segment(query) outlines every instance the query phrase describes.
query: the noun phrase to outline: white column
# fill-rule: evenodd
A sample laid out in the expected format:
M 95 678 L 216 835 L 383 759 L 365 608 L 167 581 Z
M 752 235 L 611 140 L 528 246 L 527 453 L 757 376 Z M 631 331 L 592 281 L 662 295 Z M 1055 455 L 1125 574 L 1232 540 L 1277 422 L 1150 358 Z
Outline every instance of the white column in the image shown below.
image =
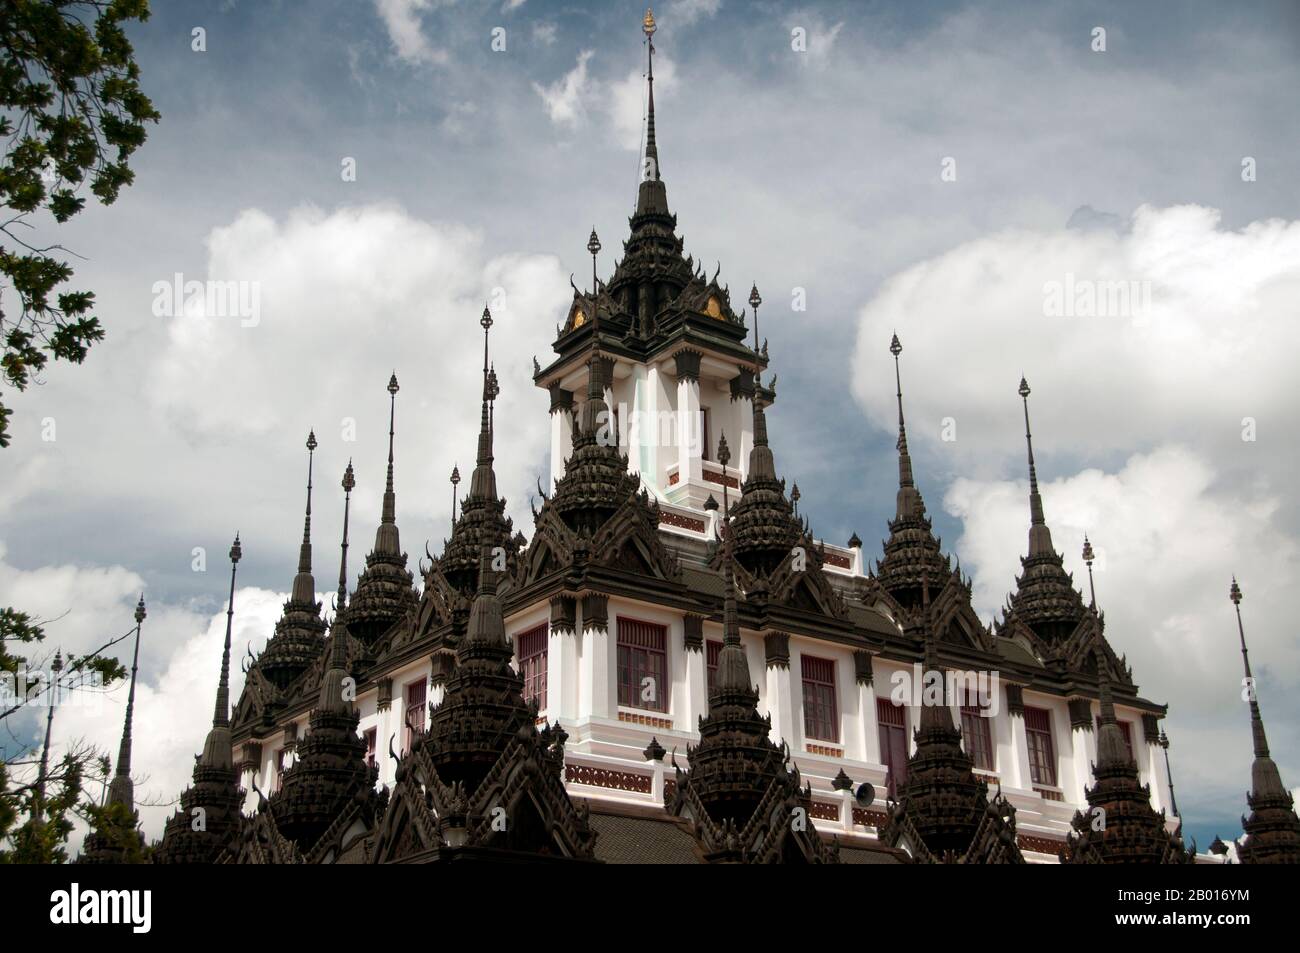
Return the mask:
M 857 681 L 857 689 L 860 709 L 862 713 L 863 737 L 863 744 L 860 754 L 861 760 L 873 764 L 882 764 L 882 754 L 880 750 L 877 704 L 874 686 L 874 678 L 870 681 Z
M 579 666 L 580 689 L 579 694 L 579 718 L 615 718 L 614 678 L 611 664 L 606 597 L 590 593 L 582 602 L 582 648 Z
M 572 449 L 573 420 L 572 415 L 572 397 L 566 393 L 558 397 L 553 395 L 552 399 L 553 403 L 551 413 L 551 438 L 550 457 L 551 483 L 546 488 L 548 493 L 553 489 L 555 480 L 563 476 L 565 463 Z
M 1067 791 L 1068 800 L 1080 804 L 1086 802 L 1085 787 L 1091 784 L 1091 765 L 1095 762 L 1096 754 L 1095 714 L 1088 699 L 1071 700 L 1070 705 L 1087 704 L 1088 722 L 1075 725 L 1076 711 L 1070 710 L 1071 726 L 1070 735 L 1072 747 L 1072 762 L 1074 778 L 1074 788 L 1061 787 Z
M 1011 778 L 1012 783 L 1015 787 L 1031 792 L 1033 785 L 1028 754 L 1027 737 L 1023 707 L 1022 687 L 1017 685 L 1007 685 L 1007 709 L 1010 726 L 1010 748 L 1008 762 L 1013 772 Z M 1019 703 L 1014 712 L 1012 703 L 1013 689 L 1015 698 Z
M 677 384 L 677 457 L 679 481 L 684 484 L 691 480 L 700 481 L 702 477 L 702 424 L 700 386 L 698 378 L 679 377 Z M 711 435 L 711 439 L 716 441 L 717 437 Z
M 802 753 L 801 727 L 796 722 L 795 715 L 796 709 L 790 665 L 787 634 L 771 632 L 765 635 L 764 644 L 766 679 L 766 696 L 768 712 L 771 718 L 771 738 L 776 743 L 786 742 L 792 753 Z
M 684 654 L 686 661 L 687 687 L 684 717 L 678 726 L 690 731 L 697 731 L 699 717 L 707 715 L 707 674 L 705 653 L 702 647 L 698 649 L 687 649 Z
M 573 628 L 563 622 L 554 621 L 549 625 L 547 663 L 547 706 L 551 721 L 564 720 L 571 722 L 577 717 L 578 711 L 577 697 L 578 659 L 577 637 Z

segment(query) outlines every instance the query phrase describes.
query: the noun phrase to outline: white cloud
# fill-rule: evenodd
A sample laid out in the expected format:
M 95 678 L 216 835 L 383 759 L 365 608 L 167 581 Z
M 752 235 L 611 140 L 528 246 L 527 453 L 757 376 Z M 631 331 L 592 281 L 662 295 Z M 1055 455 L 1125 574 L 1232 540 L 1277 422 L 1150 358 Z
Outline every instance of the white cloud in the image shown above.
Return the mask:
M 574 126 L 585 113 L 592 87 L 588 75 L 588 64 L 593 54 L 593 50 L 584 50 L 578 55 L 575 67 L 554 83 L 546 86 L 533 82 L 533 88 L 543 100 L 544 107 L 552 122 L 561 125 Z
M 532 34 L 534 40 L 548 46 L 553 44 L 556 40 L 558 31 L 558 27 L 556 23 L 549 21 L 538 21 L 533 26 Z
M 679 26 L 688 26 L 701 19 L 711 18 L 716 15 L 721 5 L 721 0 L 677 0 L 668 7 L 665 16 L 661 18 L 666 25 Z
M 627 73 L 623 79 L 610 83 L 604 97 L 605 106 L 610 115 L 616 140 L 623 149 L 636 150 L 641 147 L 646 107 L 647 86 L 644 69 L 636 69 Z M 665 132 L 659 113 L 664 102 L 671 102 L 678 83 L 675 61 L 657 50 L 655 56 L 655 87 L 657 119 L 661 136 Z M 675 153 L 682 153 L 682 144 L 674 147 Z M 666 138 L 672 142 L 671 132 Z
M 971 465 L 976 460 L 1002 465 L 1024 453 L 1016 385 L 1023 372 L 1034 389 L 1030 408 L 1039 451 L 1066 447 L 1081 455 L 1149 448 L 1173 439 L 1206 448 L 1225 469 L 1291 458 L 1300 421 L 1291 381 L 1292 356 L 1300 349 L 1300 325 L 1292 318 L 1300 287 L 1300 222 L 1264 220 L 1234 231 L 1222 230 L 1216 210 L 1191 205 L 1167 208 L 1139 207 L 1127 232 L 1006 230 L 966 243 L 891 277 L 859 315 L 853 392 L 875 422 L 888 429 L 895 415 L 892 388 L 878 385 L 890 371 L 887 344 L 895 329 L 904 343 L 903 370 L 910 436 Z M 1112 282 L 1150 291 L 1150 305 L 1117 315 L 1062 317 L 1045 314 L 1046 287 Z M 944 417 L 956 418 L 957 441 L 941 445 L 939 428 Z M 1242 441 L 1242 418 L 1256 418 L 1258 441 Z
M 1092 469 L 1041 484 L 1048 525 L 1078 588 L 1088 595 L 1087 572 L 1079 551 L 1087 531 L 1097 552 L 1094 567 L 1098 604 L 1105 614 L 1107 639 L 1118 653 L 1126 654 L 1145 697 L 1171 705 L 1166 729 L 1178 743 L 1171 751 L 1183 811 L 1234 803 L 1249 778 L 1250 744 L 1248 718 L 1240 697 L 1242 671 L 1233 608 L 1226 594 L 1234 571 L 1246 592 L 1242 607 L 1266 716 L 1270 713 L 1275 755 L 1294 776 L 1295 766 L 1282 742 L 1291 732 L 1282 704 L 1300 687 L 1300 648 L 1291 635 L 1291 583 L 1300 573 L 1300 544 L 1275 522 L 1278 499 L 1252 490 L 1224 488 L 1214 465 L 1197 452 L 1178 445 L 1132 456 L 1116 473 Z M 963 532 L 955 545 L 973 579 L 973 597 L 978 610 L 988 619 L 1000 607 L 1019 569 L 1017 555 L 1027 551 L 1028 482 L 957 479 L 946 494 L 944 508 L 963 522 Z
M 448 58 L 445 51 L 435 48 L 429 43 L 422 30 L 421 16 L 438 5 L 437 0 L 375 0 L 377 10 L 386 28 L 397 54 L 401 59 L 414 63 L 443 64 Z

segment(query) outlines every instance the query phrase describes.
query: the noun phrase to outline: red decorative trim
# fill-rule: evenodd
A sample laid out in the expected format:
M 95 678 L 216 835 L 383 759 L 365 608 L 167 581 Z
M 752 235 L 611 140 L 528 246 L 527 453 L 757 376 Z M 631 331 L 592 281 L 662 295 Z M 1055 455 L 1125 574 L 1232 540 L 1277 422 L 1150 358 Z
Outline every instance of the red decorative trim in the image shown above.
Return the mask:
M 617 790 L 650 794 L 652 782 L 651 776 L 584 765 L 566 764 L 565 769 L 565 778 L 567 782 Z
M 1065 800 L 1062 792 L 1052 790 L 1034 785 L 1033 790 L 1047 800 L 1062 802 Z
M 814 800 L 811 805 L 810 813 L 813 818 L 825 820 L 837 821 L 839 818 L 839 808 L 836 804 Z
M 887 817 L 886 813 L 879 811 L 860 808 L 852 808 L 852 815 L 853 823 L 868 826 L 881 827 L 887 822 Z
M 724 480 L 722 474 L 713 472 L 707 469 L 703 471 L 703 480 L 720 485 L 724 485 Z M 725 481 L 725 485 L 731 488 L 739 488 L 739 483 L 736 477 L 728 473 Z
M 1016 838 L 1017 846 L 1024 850 L 1055 855 L 1065 846 L 1064 842 L 1048 838 L 1022 834 L 1018 834 Z
M 670 719 L 619 710 L 618 715 L 618 720 L 624 722 L 668 730 L 673 730 L 673 723 Z
M 843 569 L 851 569 L 851 560 L 847 557 L 837 553 L 829 552 L 824 553 L 824 561 L 830 564 Z
M 806 743 L 805 747 L 809 753 L 838 758 L 843 757 L 843 753 L 842 749 L 832 747 L 813 743 Z
M 660 522 L 673 526 L 703 533 L 706 525 L 704 521 L 661 509 L 660 514 Z
M 676 485 L 680 479 L 680 472 L 675 472 L 670 474 L 668 480 L 668 486 Z

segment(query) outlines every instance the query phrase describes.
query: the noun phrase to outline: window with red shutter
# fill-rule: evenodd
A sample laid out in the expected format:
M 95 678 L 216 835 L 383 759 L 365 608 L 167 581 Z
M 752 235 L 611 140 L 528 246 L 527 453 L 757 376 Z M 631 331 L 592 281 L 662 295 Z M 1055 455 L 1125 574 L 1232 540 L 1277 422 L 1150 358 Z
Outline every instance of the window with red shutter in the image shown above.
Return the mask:
M 977 768 L 988 771 L 994 771 L 994 763 L 992 739 L 992 719 L 984 716 L 985 709 L 976 704 L 968 694 L 967 701 L 961 707 L 961 723 L 963 738 L 963 746 Z
M 427 679 L 423 679 L 407 684 L 405 691 L 406 704 L 404 721 L 403 742 L 403 752 L 409 752 L 414 733 L 424 730 L 425 725 L 427 690 Z
M 667 673 L 667 626 L 619 617 L 617 621 L 618 655 L 618 705 L 660 712 L 667 712 L 671 685 Z
M 719 657 L 723 642 L 712 640 L 706 640 L 706 669 L 707 689 L 711 692 L 714 686 Z
M 535 702 L 541 711 L 547 708 L 548 624 L 543 623 L 518 635 L 518 655 L 520 671 L 524 681 L 523 696 L 525 702 Z
M 906 732 L 906 713 L 903 707 L 892 703 L 887 699 L 877 699 L 878 734 L 882 761 L 888 769 L 887 782 L 887 789 L 889 797 L 896 798 L 898 789 L 906 782 L 907 770 L 908 746 Z
M 801 659 L 805 737 L 812 739 L 839 743 L 838 711 L 835 682 L 835 664 L 833 660 L 803 655 Z
M 1031 779 L 1033 783 L 1056 786 L 1056 761 L 1051 728 L 1051 712 L 1045 709 L 1025 706 L 1024 714 Z

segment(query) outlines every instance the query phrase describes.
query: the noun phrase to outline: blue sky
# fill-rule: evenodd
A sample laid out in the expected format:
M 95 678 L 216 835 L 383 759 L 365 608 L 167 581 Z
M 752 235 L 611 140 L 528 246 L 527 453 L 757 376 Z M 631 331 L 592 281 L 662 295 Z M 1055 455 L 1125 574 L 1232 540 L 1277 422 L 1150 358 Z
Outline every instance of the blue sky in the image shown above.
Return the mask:
M 892 511 L 895 480 L 888 333 L 898 329 L 918 481 L 942 537 L 974 578 L 979 613 L 989 620 L 1012 584 L 1027 525 L 1018 375 L 1034 384 L 1035 440 L 1049 523 L 1077 579 L 1082 530 L 1099 546 L 1098 589 L 1113 644 L 1128 655 L 1145 696 L 1167 702 L 1179 799 L 1197 840 L 1236 833 L 1250 761 L 1226 585 L 1239 573 L 1266 719 L 1284 780 L 1300 785 L 1296 729 L 1300 660 L 1285 594 L 1300 558 L 1300 517 L 1290 482 L 1300 421 L 1282 382 L 1295 344 L 1296 261 L 1300 18 L 1292 4 L 791 4 L 682 0 L 657 7 L 656 104 L 663 177 L 689 251 L 738 290 L 758 281 L 780 397 L 769 419 L 779 471 L 798 483 L 815 531 L 840 543 L 856 530 L 873 550 Z M 202 685 L 222 589 L 219 564 L 235 528 L 245 533 L 246 641 L 259 645 L 295 566 L 306 428 L 318 431 L 317 581 L 324 590 L 335 573 L 336 470 L 357 459 L 356 527 L 378 520 L 388 372 L 398 372 L 398 519 L 412 560 L 447 533 L 450 465 L 473 456 L 476 311 L 496 287 L 510 294 L 495 334 L 507 422 L 497 470 L 522 528 L 536 475 L 546 471 L 547 399 L 528 382 L 533 354 L 544 359 L 593 223 L 606 243 L 600 269 L 608 273 L 636 193 L 644 63 L 639 3 L 162 2 L 133 34 L 145 86 L 164 117 L 134 163 L 138 180 L 111 209 L 91 208 L 58 236 L 79 255 L 76 283 L 95 289 L 109 337 L 81 368 L 53 368 L 43 385 L 15 399 L 14 446 L 0 460 L 9 498 L 0 504 L 0 598 L 66 617 L 50 638 L 88 646 L 112 617 L 125 623 L 141 586 L 152 603 L 143 676 L 174 735 L 152 767 L 159 797 L 173 797 L 205 718 L 182 702 Z M 1154 320 L 1050 321 L 1040 309 L 1042 281 L 1067 272 L 1154 282 Z M 263 282 L 261 326 L 153 315 L 154 283 L 176 274 Z M 1242 417 L 1259 420 L 1258 441 L 1240 440 Z M 210 572 L 193 572 L 195 546 L 208 551 Z M 45 418 L 58 421 L 58 440 L 40 440 Z M 944 158 L 956 159 L 956 182 L 939 177 Z M 1257 178 L 1242 181 L 1242 157 L 1255 159 Z M 357 420 L 357 440 L 342 438 L 342 418 Z M 939 437 L 947 417 L 957 421 L 957 441 Z M 1096 26 L 1106 29 L 1106 52 L 1091 49 Z M 194 28 L 206 30 L 206 52 L 191 49 Z M 807 311 L 781 306 L 805 288 Z M 806 51 L 790 48 L 793 29 L 806 31 Z

